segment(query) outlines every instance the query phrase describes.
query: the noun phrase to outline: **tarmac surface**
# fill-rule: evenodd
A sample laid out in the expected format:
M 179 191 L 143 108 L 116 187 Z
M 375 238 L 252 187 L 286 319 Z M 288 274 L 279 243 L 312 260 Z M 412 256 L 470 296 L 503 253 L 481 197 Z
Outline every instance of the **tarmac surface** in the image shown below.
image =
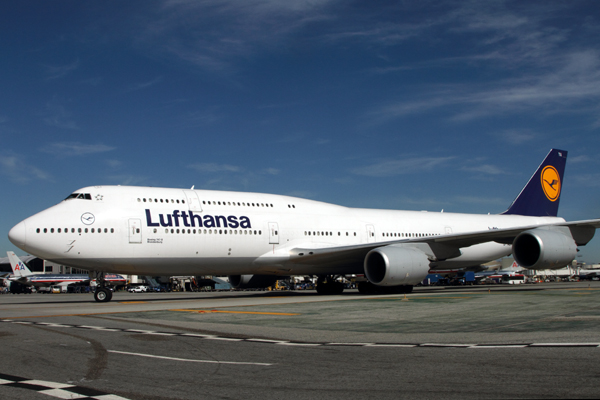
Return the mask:
M 95 303 L 91 294 L 0 295 L 0 397 L 22 399 L 79 398 L 118 399 L 187 399 L 374 398 L 599 398 L 600 390 L 600 282 L 567 282 L 535 285 L 416 288 L 413 294 L 366 296 L 350 290 L 339 296 L 320 296 L 314 291 L 278 292 L 162 293 L 115 293 L 111 303 Z

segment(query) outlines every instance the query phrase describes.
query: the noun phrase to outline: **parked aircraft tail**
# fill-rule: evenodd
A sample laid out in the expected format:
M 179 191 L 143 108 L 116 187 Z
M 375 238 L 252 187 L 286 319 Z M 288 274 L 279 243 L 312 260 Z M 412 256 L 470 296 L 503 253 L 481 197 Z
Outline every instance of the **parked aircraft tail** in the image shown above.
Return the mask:
M 8 250 L 7 254 L 13 271 L 13 275 L 16 277 L 25 277 L 33 274 L 32 273 L 31 270 L 26 266 L 14 252 Z
M 502 214 L 509 214 L 529 216 L 557 216 L 563 180 L 564 171 L 568 152 L 563 150 L 551 149 L 549 153 L 509 208 L 509 209 Z

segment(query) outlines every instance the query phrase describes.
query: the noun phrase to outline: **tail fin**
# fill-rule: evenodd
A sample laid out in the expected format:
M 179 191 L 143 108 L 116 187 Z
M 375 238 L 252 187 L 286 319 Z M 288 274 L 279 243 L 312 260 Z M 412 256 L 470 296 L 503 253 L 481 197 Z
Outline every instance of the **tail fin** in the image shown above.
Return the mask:
M 531 216 L 557 216 L 567 155 L 567 151 L 552 149 L 526 185 L 508 209 L 502 214 L 509 214 Z
M 28 267 L 24 264 L 14 252 L 8 250 L 7 254 L 15 277 L 25 277 L 33 274 Z

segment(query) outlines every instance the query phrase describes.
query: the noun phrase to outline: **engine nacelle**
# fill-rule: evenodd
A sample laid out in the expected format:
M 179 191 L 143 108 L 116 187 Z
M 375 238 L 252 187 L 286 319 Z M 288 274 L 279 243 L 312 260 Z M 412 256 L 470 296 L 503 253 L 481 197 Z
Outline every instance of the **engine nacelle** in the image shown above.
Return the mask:
M 268 275 L 233 275 L 228 277 L 229 281 L 233 288 L 238 289 L 265 288 L 273 285 L 280 277 Z
M 573 239 L 569 233 L 565 233 L 544 229 L 534 229 L 522 232 L 514 239 L 512 247 L 515 261 L 522 267 L 529 269 L 539 270 L 548 269 L 558 269 L 566 266 L 575 259 L 577 251 L 577 247 Z
M 400 246 L 387 246 L 371 250 L 367 255 L 364 262 L 365 275 L 370 282 L 379 286 L 388 286 L 415 285 L 421 282 L 427 275 L 430 269 L 428 257 L 421 251 L 415 248 Z

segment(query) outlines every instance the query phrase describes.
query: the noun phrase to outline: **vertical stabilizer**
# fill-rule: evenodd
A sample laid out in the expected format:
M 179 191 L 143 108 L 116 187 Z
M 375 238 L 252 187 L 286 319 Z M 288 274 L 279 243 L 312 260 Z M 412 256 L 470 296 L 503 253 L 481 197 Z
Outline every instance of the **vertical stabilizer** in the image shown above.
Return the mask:
M 529 216 L 557 216 L 567 156 L 567 151 L 552 149 L 537 170 L 523 189 L 507 210 L 502 214 L 509 214 Z
M 15 277 L 25 277 L 33 274 L 26 265 L 19 258 L 14 252 L 8 250 L 7 254 Z

